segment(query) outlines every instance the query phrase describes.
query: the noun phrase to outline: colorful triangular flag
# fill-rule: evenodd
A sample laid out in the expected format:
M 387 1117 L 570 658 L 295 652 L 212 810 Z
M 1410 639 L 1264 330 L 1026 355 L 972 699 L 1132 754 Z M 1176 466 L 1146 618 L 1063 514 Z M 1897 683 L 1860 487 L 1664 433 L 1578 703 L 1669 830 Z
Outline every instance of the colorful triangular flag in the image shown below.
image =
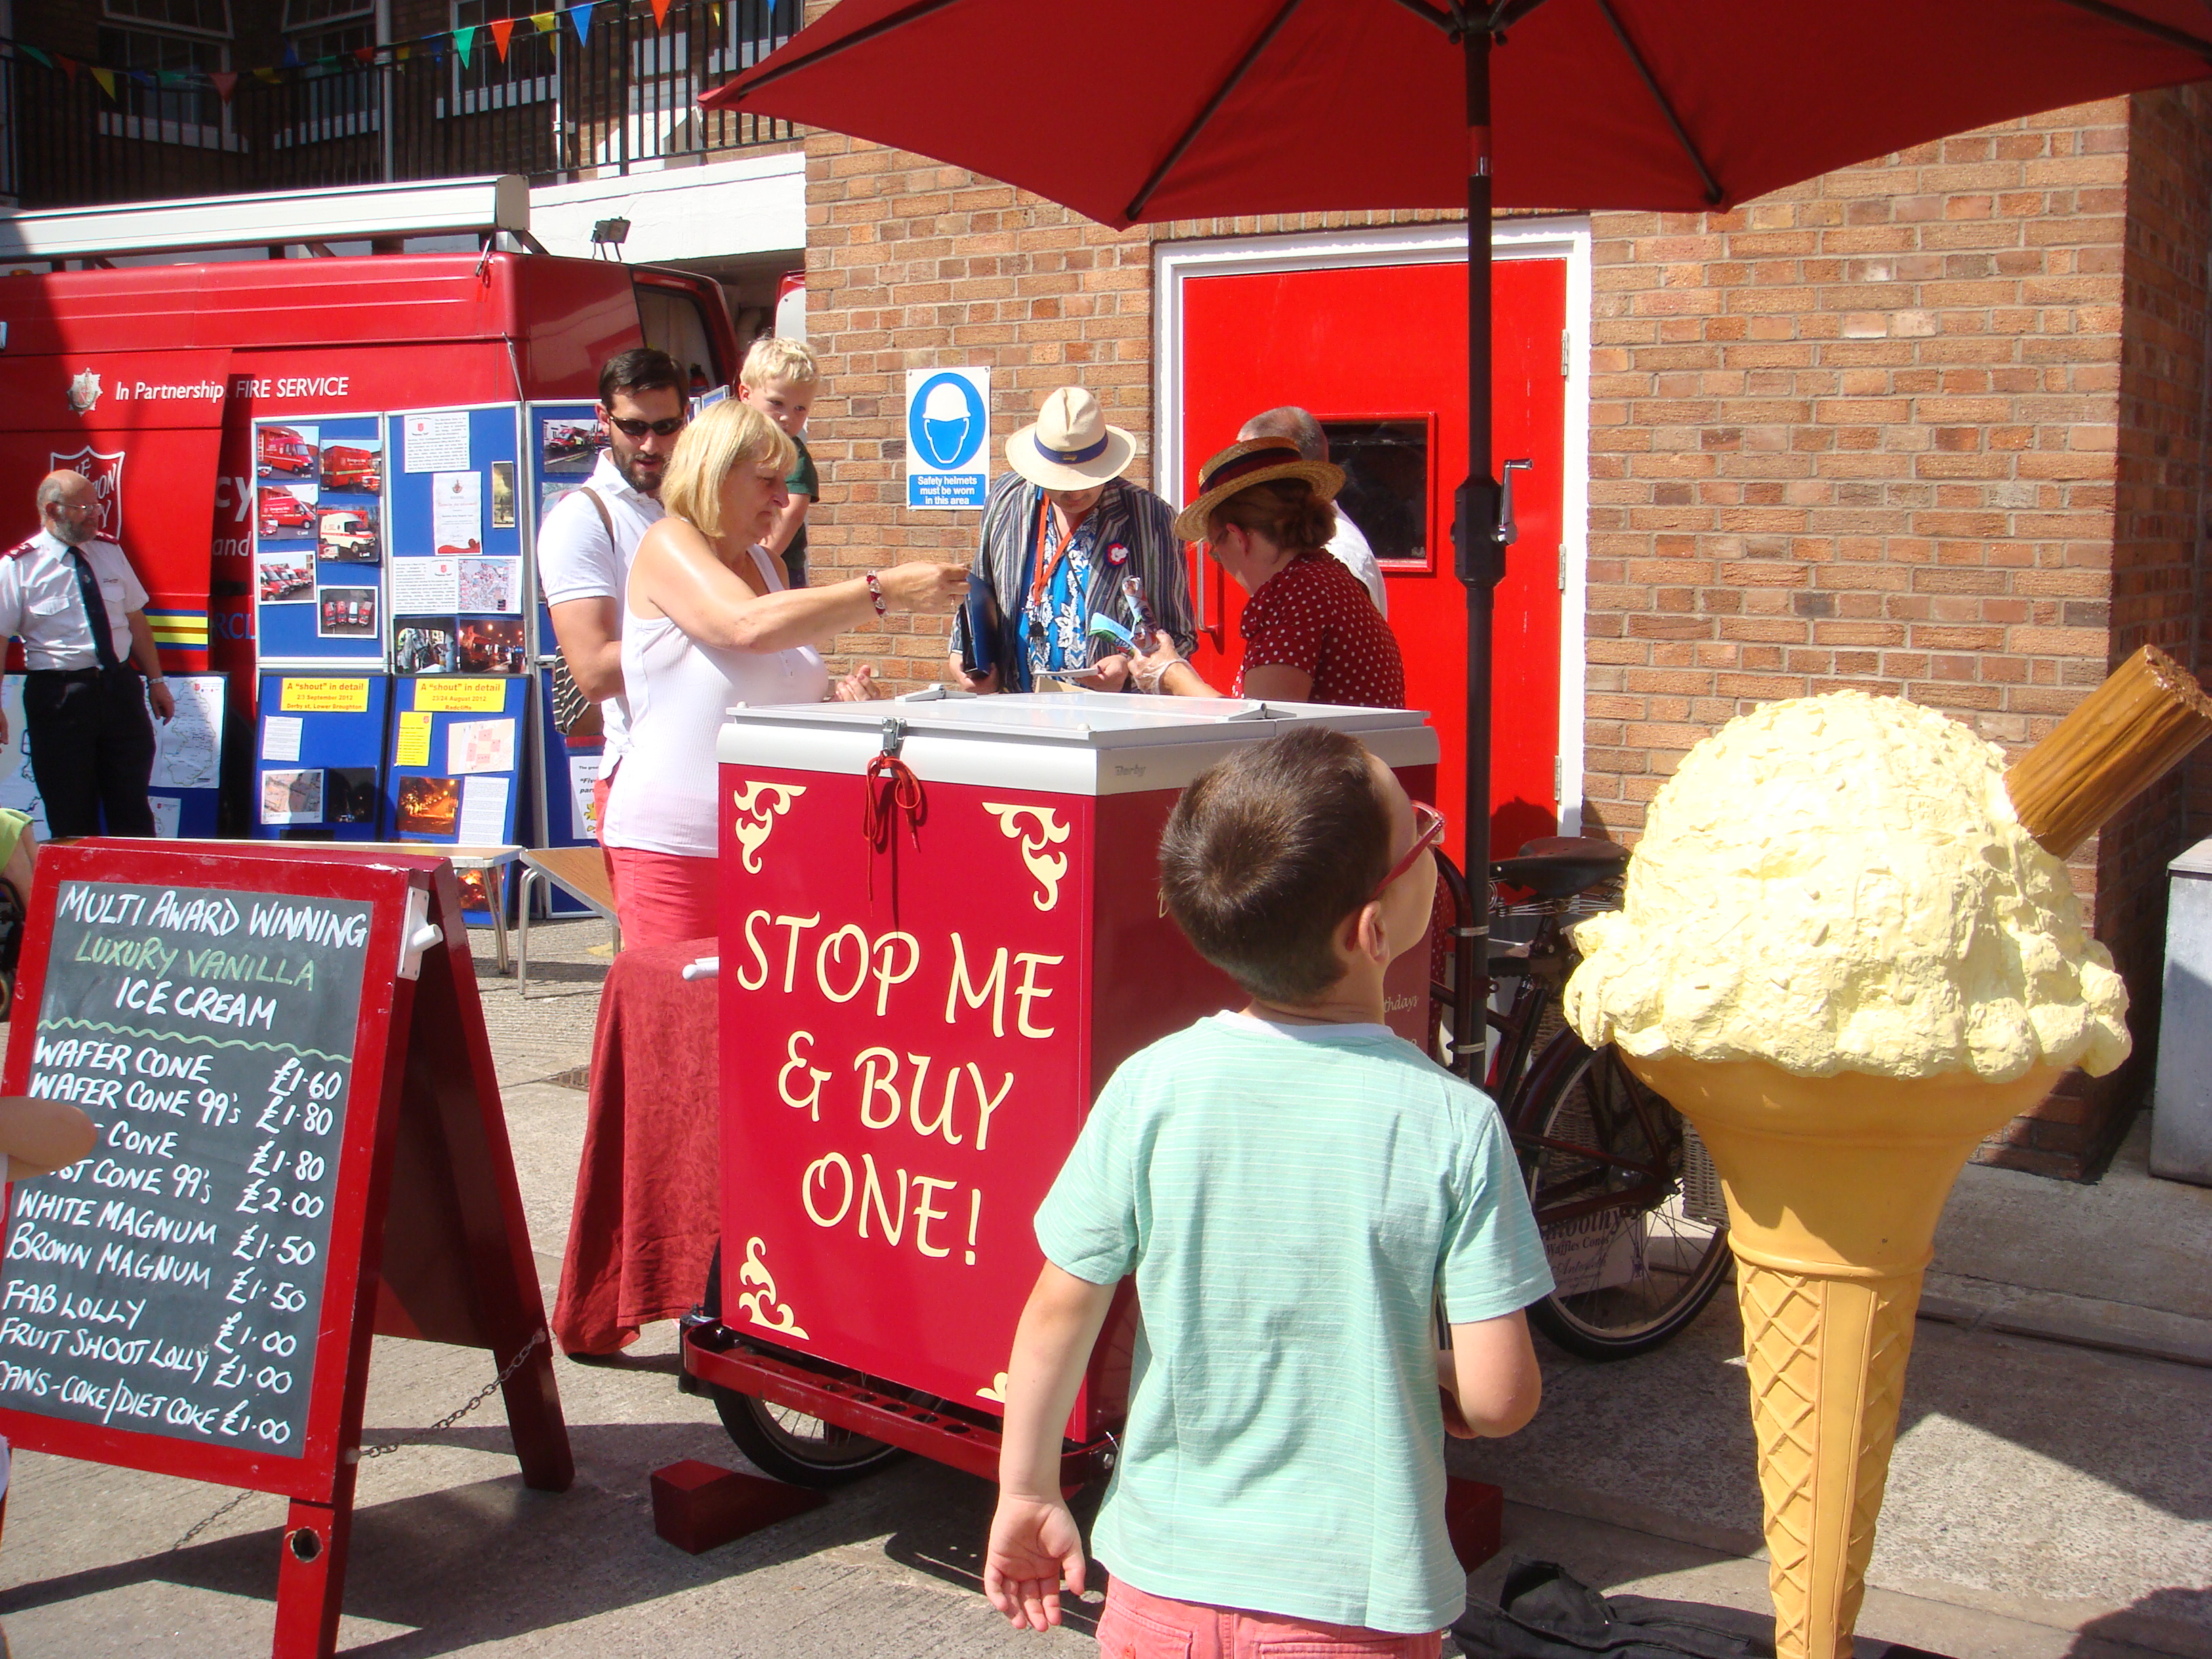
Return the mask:
M 237 72 L 220 71 L 210 71 L 209 77 L 222 102 L 227 104 L 231 100 L 238 77 Z
M 492 33 L 499 58 L 503 62 L 507 58 L 515 19 L 500 19 L 490 21 L 488 26 Z
M 470 65 L 472 48 L 477 30 L 476 26 L 466 26 L 453 29 L 452 37 L 455 49 L 465 69 Z
M 541 34 L 555 33 L 557 29 L 557 15 L 555 11 L 531 14 L 531 21 Z
M 279 68 L 293 68 L 301 66 L 301 60 L 293 44 L 288 41 L 279 59 Z
M 56 61 L 64 70 L 70 83 L 73 84 L 81 65 L 78 60 L 68 57 L 57 54 Z
M 89 71 L 112 102 L 115 95 L 114 75 L 112 71 L 101 67 L 88 65 Z
M 363 46 L 355 49 L 353 54 L 356 61 L 365 65 L 374 64 L 376 49 L 372 46 Z
M 404 63 L 409 61 L 411 55 L 412 47 L 410 44 L 403 43 L 394 47 L 394 62 Z
M 571 4 L 568 13 L 580 45 L 586 44 L 590 17 L 596 0 L 581 0 L 581 3 Z
M 45 67 L 51 69 L 54 66 L 53 61 L 42 50 L 24 44 L 17 48 L 22 54 Z
M 651 0 L 652 9 L 654 16 L 657 29 L 665 29 L 666 15 L 672 0 Z
M 719 33 L 723 25 L 723 8 L 719 3 L 712 5 L 710 9 L 713 27 Z
M 281 76 L 276 69 L 270 67 L 256 67 L 250 71 L 255 77 L 273 85 L 281 83 Z
M 154 75 L 147 71 L 133 70 L 126 70 L 124 73 L 131 80 L 142 87 L 150 89 L 155 87 L 157 82 Z

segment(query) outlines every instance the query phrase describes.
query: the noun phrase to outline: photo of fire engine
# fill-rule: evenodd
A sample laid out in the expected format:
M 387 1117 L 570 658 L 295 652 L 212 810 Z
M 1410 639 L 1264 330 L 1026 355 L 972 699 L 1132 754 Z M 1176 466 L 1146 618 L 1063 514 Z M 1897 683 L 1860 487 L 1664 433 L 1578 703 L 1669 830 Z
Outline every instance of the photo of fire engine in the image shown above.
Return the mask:
M 318 634 L 325 638 L 374 638 L 378 633 L 378 590 L 374 587 L 325 587 L 319 592 Z
M 605 447 L 606 439 L 596 419 L 580 420 L 547 420 L 542 427 L 541 473 L 588 473 L 594 467 L 599 451 Z
M 322 447 L 319 460 L 322 487 L 333 491 L 373 495 L 380 495 L 382 471 L 381 440 L 373 437 L 351 439 L 343 443 L 334 442 Z
M 400 834 L 450 837 L 456 833 L 461 784 L 456 778 L 416 776 L 399 780 L 397 827 Z
M 261 604 L 311 603 L 313 597 L 313 570 L 310 563 L 301 552 L 263 556 L 258 562 L 258 588 Z
M 454 659 L 454 625 L 452 618 L 400 617 L 394 619 L 393 672 L 399 674 L 445 672 L 453 669 Z
M 316 530 L 316 556 L 320 561 L 374 565 L 380 562 L 381 550 L 375 511 L 373 506 L 326 507 L 319 511 Z
M 317 485 L 309 483 L 285 485 L 262 485 L 257 492 L 257 523 L 262 540 L 307 538 L 314 532 L 319 491 Z
M 258 436 L 257 473 L 261 478 L 283 478 L 314 482 L 319 477 L 318 428 L 265 425 L 259 428 Z
M 454 663 L 458 672 L 467 673 L 519 674 L 525 671 L 524 626 L 520 617 L 465 619 L 459 623 Z

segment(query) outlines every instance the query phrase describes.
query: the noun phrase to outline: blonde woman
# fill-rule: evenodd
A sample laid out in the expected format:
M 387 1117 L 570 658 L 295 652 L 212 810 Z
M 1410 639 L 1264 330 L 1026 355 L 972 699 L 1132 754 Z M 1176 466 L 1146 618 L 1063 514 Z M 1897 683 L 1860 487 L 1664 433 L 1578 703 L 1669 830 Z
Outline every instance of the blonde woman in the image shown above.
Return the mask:
M 759 545 L 785 507 L 796 447 L 766 415 L 733 399 L 714 404 L 684 429 L 667 467 L 660 498 L 666 514 L 641 541 L 627 578 L 621 657 L 629 712 L 629 745 L 610 793 L 603 838 L 614 869 L 624 945 L 662 944 L 704 938 L 718 931 L 714 744 L 727 708 L 818 702 L 831 695 L 828 672 L 811 643 L 891 614 L 945 615 L 965 592 L 964 570 L 919 560 L 823 586 L 789 591 L 779 563 Z M 871 695 L 865 665 L 839 684 L 836 696 L 856 700 Z

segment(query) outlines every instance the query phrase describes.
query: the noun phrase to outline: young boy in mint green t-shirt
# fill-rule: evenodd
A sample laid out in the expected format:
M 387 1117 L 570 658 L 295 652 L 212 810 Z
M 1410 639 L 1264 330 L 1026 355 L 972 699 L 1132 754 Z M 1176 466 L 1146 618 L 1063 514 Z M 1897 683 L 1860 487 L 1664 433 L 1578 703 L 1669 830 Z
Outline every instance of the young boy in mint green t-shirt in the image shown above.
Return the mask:
M 1057 1486 L 1062 1430 L 1118 1280 L 1133 1272 L 1143 1315 L 1121 1452 L 1092 1540 L 1113 1579 L 1097 1633 L 1109 1656 L 1244 1651 L 1251 1644 L 1290 1639 L 1299 1651 L 1434 1656 L 1466 1593 L 1443 1525 L 1444 1434 L 1510 1434 L 1534 1415 L 1541 1386 L 1522 1310 L 1552 1289 L 1544 1253 L 1495 1107 L 1384 1026 L 1383 970 L 1425 937 L 1443 821 L 1410 802 L 1388 769 L 1346 735 L 1311 728 L 1240 750 L 1186 789 L 1162 839 L 1162 895 L 1192 944 L 1250 994 L 1243 1011 L 1212 1016 L 1130 1058 L 1103 1092 L 1035 1222 L 1047 1263 L 1024 1310 L 1009 1367 L 1000 1486 L 984 1569 L 987 1594 L 1017 1627 L 1057 1624 L 1060 1582 L 1083 1589 L 1084 1543 Z M 1439 1354 L 1433 1316 L 1440 1296 L 1454 1344 Z

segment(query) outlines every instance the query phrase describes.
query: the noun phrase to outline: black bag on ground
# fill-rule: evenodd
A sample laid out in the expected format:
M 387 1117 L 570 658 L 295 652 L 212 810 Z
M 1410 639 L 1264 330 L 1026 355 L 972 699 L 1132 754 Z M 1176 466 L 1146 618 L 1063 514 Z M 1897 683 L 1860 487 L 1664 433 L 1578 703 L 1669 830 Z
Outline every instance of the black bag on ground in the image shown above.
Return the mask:
M 1515 1559 L 1506 1571 L 1496 1609 L 1471 1605 L 1451 1628 L 1464 1654 L 1480 1659 L 1773 1659 L 1771 1618 L 1728 1608 L 1630 1595 L 1607 1598 L 1578 1582 L 1555 1563 Z

